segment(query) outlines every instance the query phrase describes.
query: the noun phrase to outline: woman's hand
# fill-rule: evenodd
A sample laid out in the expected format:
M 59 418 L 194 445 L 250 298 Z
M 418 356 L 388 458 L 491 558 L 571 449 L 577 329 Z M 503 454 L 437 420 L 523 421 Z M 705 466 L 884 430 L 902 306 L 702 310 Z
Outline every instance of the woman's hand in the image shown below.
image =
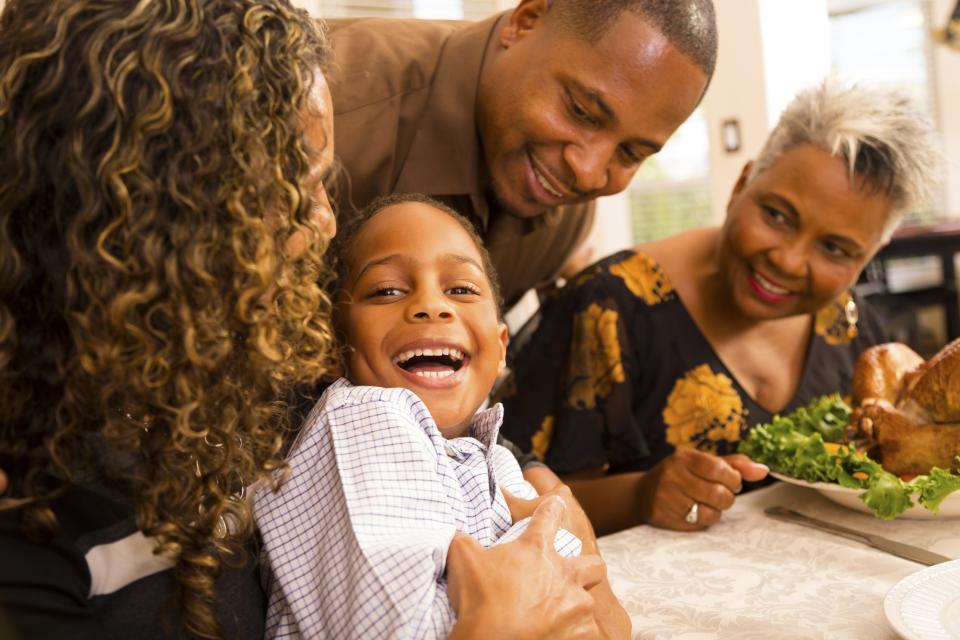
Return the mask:
M 537 507 L 525 532 L 515 541 L 485 549 L 469 536 L 461 534 L 455 536 L 448 553 L 448 594 L 459 619 L 449 637 L 453 640 L 480 638 L 597 638 L 600 634 L 595 615 L 595 602 L 588 590 L 605 580 L 605 566 L 599 556 L 587 555 L 576 558 L 562 558 L 554 549 L 553 540 L 564 518 L 565 505 L 559 497 L 551 497 Z
M 640 483 L 639 504 L 641 518 L 649 524 L 662 528 L 687 531 L 701 530 L 719 521 L 722 513 L 734 504 L 735 496 L 741 489 L 743 480 L 754 481 L 764 478 L 768 472 L 768 467 L 755 463 L 741 453 L 720 457 L 693 449 L 678 449 L 675 453 L 662 461 L 643 476 Z M 696 521 L 688 522 L 686 518 L 694 503 L 698 504 Z
M 558 483 L 549 491 L 537 498 L 530 500 L 516 498 L 506 491 L 503 492 L 510 510 L 514 522 L 531 515 L 542 503 L 555 497 L 563 500 L 565 508 L 561 526 L 578 537 L 582 544 L 582 554 L 599 556 L 600 552 L 594 531 L 589 519 L 569 488 L 562 483 Z M 628 615 L 617 599 L 605 576 L 600 582 L 588 590 L 594 601 L 596 621 L 602 638 L 628 638 L 631 630 L 631 623 Z
M 596 535 L 589 519 L 581 506 L 572 493 L 569 487 L 559 481 L 552 489 L 531 500 L 517 498 L 501 487 L 512 517 L 512 521 L 516 522 L 533 514 L 540 504 L 552 497 L 556 497 L 563 501 L 565 507 L 561 527 L 576 536 L 581 542 L 583 546 L 582 554 L 599 554 L 596 539 Z

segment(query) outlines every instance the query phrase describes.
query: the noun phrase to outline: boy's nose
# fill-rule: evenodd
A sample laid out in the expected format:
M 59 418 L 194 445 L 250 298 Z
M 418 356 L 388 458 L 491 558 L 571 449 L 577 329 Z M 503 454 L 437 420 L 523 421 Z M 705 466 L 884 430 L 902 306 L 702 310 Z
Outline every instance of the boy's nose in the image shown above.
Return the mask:
M 415 319 L 425 320 L 433 318 L 433 317 L 441 319 L 451 318 L 452 314 L 447 311 L 440 311 L 436 313 L 432 314 L 428 311 L 419 311 L 414 314 Z
M 453 311 L 451 306 L 443 297 L 430 295 L 424 295 L 412 300 L 408 308 L 408 312 L 411 320 L 420 322 L 427 321 L 446 321 L 453 318 Z

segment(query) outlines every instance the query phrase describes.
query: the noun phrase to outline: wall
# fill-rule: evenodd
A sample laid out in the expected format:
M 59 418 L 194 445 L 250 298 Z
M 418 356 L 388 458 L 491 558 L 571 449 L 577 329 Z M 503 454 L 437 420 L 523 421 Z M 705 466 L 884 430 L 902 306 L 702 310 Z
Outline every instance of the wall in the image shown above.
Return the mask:
M 950 48 L 937 44 L 934 51 L 934 68 L 937 105 L 943 144 L 946 155 L 945 180 L 945 213 L 960 218 L 960 50 Z M 938 27 L 945 25 L 956 0 L 933 0 L 933 23 Z
M 714 221 L 719 223 L 723 218 L 731 190 L 745 163 L 758 153 L 781 111 L 798 90 L 815 83 L 830 72 L 827 0 L 808 0 L 789 2 L 782 0 L 738 0 L 734 2 L 716 1 L 720 39 L 717 70 L 704 102 L 710 136 L 711 198 Z M 724 151 L 721 141 L 722 123 L 730 118 L 739 122 L 741 133 L 741 150 L 732 153 Z

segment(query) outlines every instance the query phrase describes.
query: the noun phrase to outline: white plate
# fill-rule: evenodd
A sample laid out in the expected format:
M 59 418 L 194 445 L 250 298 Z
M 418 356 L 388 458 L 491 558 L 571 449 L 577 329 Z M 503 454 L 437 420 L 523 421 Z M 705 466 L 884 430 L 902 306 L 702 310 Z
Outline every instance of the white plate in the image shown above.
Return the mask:
M 859 497 L 863 490 L 846 488 L 834 483 L 826 483 L 820 482 L 812 483 L 801 480 L 776 472 L 771 471 L 771 475 L 785 482 L 814 489 L 830 500 L 845 507 L 873 515 L 874 513 Z M 917 503 L 898 517 L 908 519 L 933 519 L 956 518 L 960 517 L 960 490 L 948 495 L 940 504 L 939 512 L 935 514 Z
M 884 600 L 884 612 L 893 629 L 906 640 L 960 640 L 960 559 L 925 568 L 902 579 L 889 590 Z

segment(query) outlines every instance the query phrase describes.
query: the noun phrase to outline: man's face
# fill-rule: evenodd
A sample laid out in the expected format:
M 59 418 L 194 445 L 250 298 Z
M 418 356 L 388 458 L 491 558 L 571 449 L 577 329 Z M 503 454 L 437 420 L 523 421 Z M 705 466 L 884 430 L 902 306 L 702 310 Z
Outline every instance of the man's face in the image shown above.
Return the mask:
M 641 163 L 660 148 L 695 108 L 707 84 L 706 74 L 688 58 L 677 51 L 663 35 L 635 13 L 625 10 L 596 43 L 568 32 L 546 13 L 547 0 L 523 0 L 497 33 L 482 72 L 477 107 L 478 126 L 490 179 L 497 199 L 515 216 L 534 217 L 559 204 L 584 202 L 624 190 Z
M 494 295 L 479 252 L 471 237 L 453 217 L 427 204 L 412 202 L 390 206 L 368 220 L 348 251 L 350 268 L 345 284 L 345 300 L 338 303 L 338 322 L 349 346 L 348 377 L 354 384 L 409 389 L 424 401 L 444 437 L 464 435 L 474 414 L 490 391 L 504 362 L 507 338 L 506 327 L 499 322 Z

